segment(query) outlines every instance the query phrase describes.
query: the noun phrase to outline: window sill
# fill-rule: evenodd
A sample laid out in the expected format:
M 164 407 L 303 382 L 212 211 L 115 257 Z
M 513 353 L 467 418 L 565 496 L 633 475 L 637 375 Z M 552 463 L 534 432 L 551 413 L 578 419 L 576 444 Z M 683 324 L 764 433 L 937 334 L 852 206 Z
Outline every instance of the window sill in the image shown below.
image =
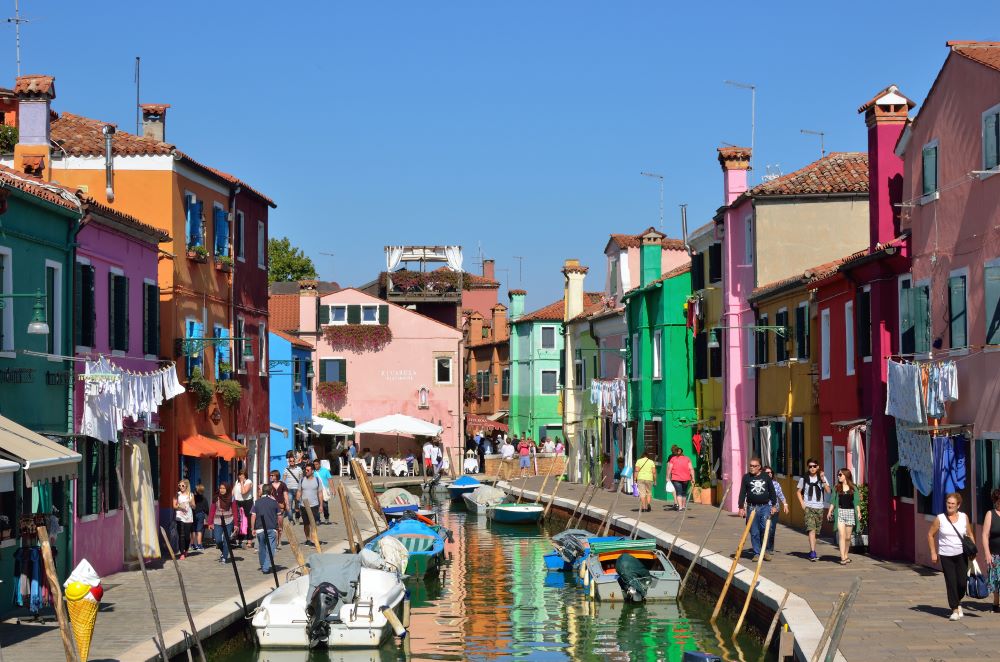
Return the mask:
M 1000 345 L 986 345 L 982 351 L 985 352 L 1000 352 Z M 0 353 L 0 357 L 4 355 L 4 353 Z
M 111 356 L 116 357 L 125 357 L 127 353 L 123 350 L 112 350 L 111 352 Z
M 189 249 L 186 254 L 187 258 L 191 261 L 199 263 L 207 263 L 207 254 L 202 254 L 195 252 Z
M 17 539 L 13 538 L 9 538 L 2 541 L 0 541 L 0 549 L 7 548 L 15 547 L 17 543 Z
M 953 348 L 948 351 L 949 356 L 963 356 L 968 355 L 970 351 L 968 347 L 961 347 L 957 348 Z
M 872 361 L 872 357 L 870 356 L 864 356 L 866 357 L 862 357 L 863 364 L 864 363 L 871 363 Z
M 244 256 L 237 256 L 236 260 L 242 263 L 246 263 L 244 262 L 246 261 Z
M 92 514 L 90 515 L 86 515 L 78 518 L 79 523 L 84 523 L 96 521 L 100 516 L 97 514 Z
M 935 191 L 924 195 L 919 199 L 918 204 L 922 206 L 938 200 L 940 197 L 940 190 Z
M 996 167 L 986 170 L 979 172 L 978 176 L 981 181 L 985 180 L 997 174 L 1000 174 L 1000 166 L 996 166 Z
M 74 352 L 78 354 L 88 354 L 92 352 L 93 348 L 85 346 L 74 346 Z
M 158 357 L 156 355 L 150 354 L 145 354 L 143 357 L 144 360 L 151 361 L 157 361 Z
M 16 358 L 16 351 L 0 351 L 0 358 L 7 358 L 12 359 Z

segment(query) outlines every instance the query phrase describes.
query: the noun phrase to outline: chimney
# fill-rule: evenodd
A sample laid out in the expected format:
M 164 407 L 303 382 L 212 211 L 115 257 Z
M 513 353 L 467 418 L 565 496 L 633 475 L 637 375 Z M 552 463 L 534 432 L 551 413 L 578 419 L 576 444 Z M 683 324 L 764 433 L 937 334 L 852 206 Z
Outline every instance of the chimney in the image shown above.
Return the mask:
M 482 263 L 482 276 L 490 280 L 495 281 L 495 260 L 491 259 L 484 259 Z
M 298 280 L 300 297 L 299 304 L 299 333 L 308 335 L 317 336 L 319 332 L 318 308 L 319 302 L 318 280 Z
M 896 85 L 889 85 L 857 110 L 864 115 L 868 131 L 870 249 L 874 250 L 877 245 L 894 239 L 899 233 L 899 208 L 895 206 L 902 200 L 903 178 L 903 160 L 895 154 L 896 144 L 908 121 L 908 112 L 915 104 L 900 93 Z
M 498 303 L 492 307 L 493 338 L 494 342 L 499 342 L 508 341 L 509 335 L 507 316 L 507 308 L 503 305 Z
M 581 265 L 577 259 L 566 259 L 562 271 L 565 280 L 564 291 L 564 320 L 570 320 L 583 312 L 584 304 L 584 296 L 583 285 L 584 279 L 589 269 Z
M 640 280 L 639 285 L 643 287 L 658 279 L 661 275 L 662 253 L 662 241 L 666 236 L 651 227 L 640 235 Z
M 724 173 L 724 195 L 725 205 L 729 205 L 743 193 L 747 191 L 748 185 L 747 172 L 750 167 L 751 149 L 743 147 L 725 147 L 718 149 L 718 159 Z
M 15 147 L 13 168 L 46 180 L 51 180 L 50 123 L 50 103 L 55 97 L 54 78 L 50 76 L 34 75 L 17 77 L 14 91 L 18 104 L 18 142 Z
M 473 312 L 469 318 L 469 327 L 468 344 L 471 345 L 481 343 L 483 339 L 482 335 L 484 318 L 479 312 Z
M 524 310 L 525 298 L 527 293 L 526 290 L 520 289 L 509 290 L 508 295 L 510 301 L 509 312 L 511 321 L 515 321 L 524 315 Z
M 143 137 L 148 138 L 161 142 L 165 142 L 165 120 L 167 109 L 171 107 L 169 104 L 142 104 L 141 107 L 143 122 Z

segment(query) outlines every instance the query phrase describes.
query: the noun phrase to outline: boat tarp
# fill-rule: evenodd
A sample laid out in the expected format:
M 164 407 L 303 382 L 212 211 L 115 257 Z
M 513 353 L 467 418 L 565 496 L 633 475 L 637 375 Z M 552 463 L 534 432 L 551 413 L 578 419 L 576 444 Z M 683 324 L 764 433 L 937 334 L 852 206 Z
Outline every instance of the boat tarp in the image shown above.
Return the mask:
M 314 553 L 309 556 L 307 563 L 310 569 L 309 580 L 309 596 L 311 597 L 316 587 L 323 583 L 329 583 L 336 587 L 344 596 L 344 602 L 349 603 L 353 601 L 355 586 L 360 576 L 362 561 L 359 554 L 320 554 Z
M 597 554 L 635 550 L 650 551 L 657 549 L 656 540 L 649 539 L 626 540 L 603 542 L 591 542 L 590 549 L 592 554 Z
M 450 487 L 469 487 L 478 485 L 482 484 L 478 480 L 470 476 L 464 475 L 454 480 L 450 485 Z
M 419 506 L 420 499 L 417 495 L 413 494 L 402 488 L 394 487 L 388 489 L 378 497 L 378 501 L 383 508 L 388 507 L 406 505 L 415 505 Z
M 494 505 L 502 502 L 507 496 L 505 491 L 491 486 L 484 485 L 473 491 L 470 496 L 475 502 L 481 505 Z
M 555 543 L 564 544 L 566 540 L 571 538 L 576 539 L 586 540 L 591 537 L 591 533 L 588 531 L 580 529 L 568 529 L 554 535 L 552 539 Z
M 424 554 L 433 555 L 439 553 L 443 550 L 444 540 L 440 532 L 415 519 L 402 519 L 392 525 L 389 529 L 382 533 L 366 546 L 375 550 L 380 539 L 387 536 L 395 537 L 407 550 L 411 554 Z

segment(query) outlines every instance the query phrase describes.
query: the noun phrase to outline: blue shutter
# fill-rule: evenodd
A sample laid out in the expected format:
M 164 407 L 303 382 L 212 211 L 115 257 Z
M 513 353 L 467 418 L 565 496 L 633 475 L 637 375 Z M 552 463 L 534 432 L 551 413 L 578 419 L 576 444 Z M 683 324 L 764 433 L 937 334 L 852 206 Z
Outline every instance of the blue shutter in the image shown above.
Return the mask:
M 193 322 L 192 325 L 191 338 L 203 338 L 204 336 L 203 325 L 198 322 Z M 203 358 L 203 350 L 192 357 L 191 363 L 192 367 L 202 368 L 202 372 L 204 373 L 202 356 Z
M 192 235 L 192 227 L 193 201 L 191 195 L 184 195 L 184 203 L 186 219 L 185 228 L 186 241 L 185 246 L 190 248 L 192 245 L 191 239 Z
M 202 218 L 203 202 L 193 202 L 188 205 L 187 226 L 187 239 L 188 247 L 200 246 L 204 246 L 204 239 L 202 225 Z
M 228 255 L 228 248 L 229 234 L 228 219 L 226 211 L 220 208 L 214 208 L 214 215 L 215 255 L 218 256 Z

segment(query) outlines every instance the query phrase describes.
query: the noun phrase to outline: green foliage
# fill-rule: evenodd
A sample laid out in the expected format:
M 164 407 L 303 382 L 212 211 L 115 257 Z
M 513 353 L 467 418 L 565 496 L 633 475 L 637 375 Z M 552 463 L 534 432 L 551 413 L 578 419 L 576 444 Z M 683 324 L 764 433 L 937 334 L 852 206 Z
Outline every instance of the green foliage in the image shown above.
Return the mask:
M 219 372 L 220 374 L 224 374 L 229 375 L 232 371 L 232 367 L 231 363 L 225 362 L 220 362 L 218 366 Z
M 188 252 L 194 255 L 199 258 L 203 259 L 207 258 L 209 253 L 207 248 L 201 245 L 197 245 L 188 248 Z
M 339 415 L 334 412 L 330 411 L 323 411 L 318 414 L 319 417 L 338 422 L 342 422 L 343 420 Z
M 0 152 L 5 154 L 12 153 L 19 139 L 17 126 L 0 125 Z
M 216 391 L 221 395 L 224 404 L 229 407 L 235 406 L 240 400 L 242 396 L 242 387 L 238 381 L 229 379 L 219 381 L 216 387 Z
M 192 371 L 188 384 L 189 390 L 195 394 L 196 400 L 196 409 L 199 411 L 205 411 L 212 403 L 215 391 L 212 384 L 204 376 L 201 369 L 196 367 Z
M 302 252 L 302 250 L 291 245 L 290 241 L 286 236 L 279 239 L 271 238 L 268 242 L 268 277 L 269 283 L 294 281 L 317 278 L 317 273 L 311 259 Z
M 234 265 L 234 261 L 232 257 L 227 255 L 220 255 L 215 258 L 218 264 L 227 266 L 231 267 Z
M 711 472 L 711 465 L 710 442 L 707 440 L 702 443 L 701 451 L 698 456 L 698 460 L 696 472 L 696 482 L 698 487 L 704 488 L 708 488 L 712 487 Z
M 859 500 L 860 520 L 858 524 L 858 531 L 866 533 L 868 532 L 868 501 L 869 489 L 867 485 L 858 485 L 859 495 Z

